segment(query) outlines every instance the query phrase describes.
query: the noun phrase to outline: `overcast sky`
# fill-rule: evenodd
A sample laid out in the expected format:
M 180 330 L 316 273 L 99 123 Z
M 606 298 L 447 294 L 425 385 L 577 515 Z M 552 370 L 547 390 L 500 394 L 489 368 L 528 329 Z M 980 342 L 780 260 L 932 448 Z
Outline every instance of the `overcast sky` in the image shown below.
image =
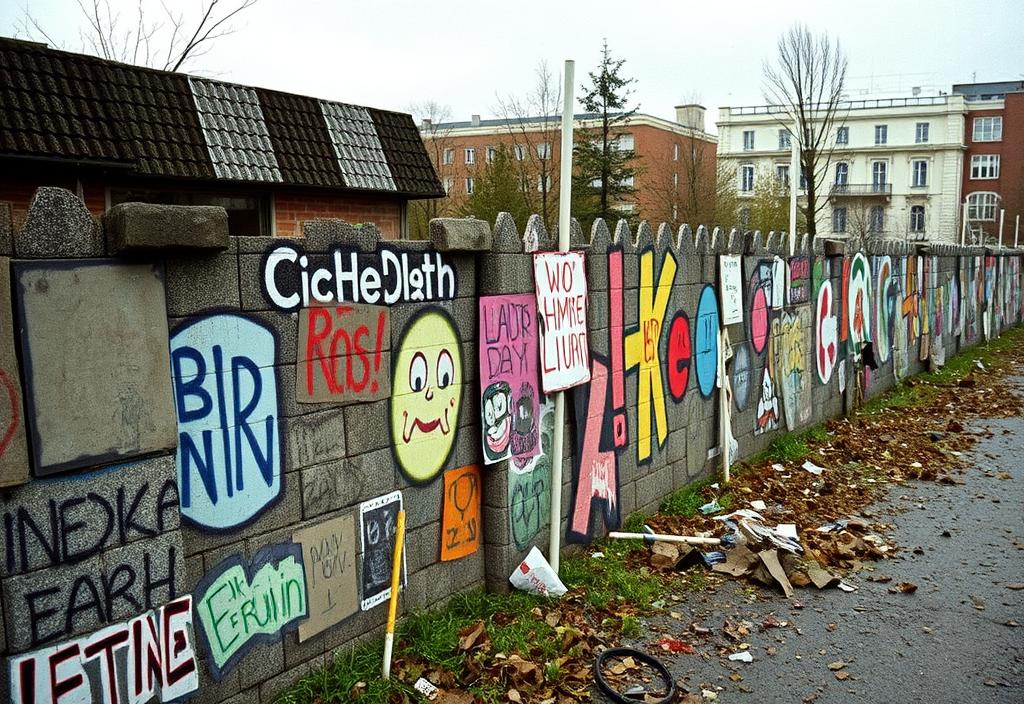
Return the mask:
M 602 38 L 606 37 L 614 55 L 626 59 L 625 74 L 636 79 L 635 96 L 643 112 L 671 119 L 677 102 L 696 99 L 709 108 L 707 128 L 713 132 L 718 106 L 762 103 L 762 61 L 774 55 L 776 38 L 796 19 L 838 36 L 849 57 L 848 88 L 849 96 L 908 95 L 915 85 L 932 95 L 954 82 L 1024 79 L 1022 0 L 989 0 L 984 3 L 946 0 L 750 1 L 695 3 L 680 1 L 492 2 L 457 0 L 427 3 L 408 0 L 262 0 L 238 19 L 235 34 L 223 39 L 190 70 L 220 79 L 399 111 L 426 99 L 450 106 L 455 119 L 468 119 L 473 112 L 492 117 L 497 105 L 496 95 L 521 94 L 531 88 L 536 64 L 545 59 L 559 73 L 564 59 L 576 59 L 577 89 L 598 60 Z M 81 17 L 76 0 L 28 0 L 28 9 L 65 49 L 79 50 Z M 0 34 L 14 36 L 25 0 L 0 2 Z M 110 0 L 128 19 L 136 0 Z M 171 7 L 198 7 L 202 0 L 169 0 Z M 160 2 L 146 0 L 159 14 Z

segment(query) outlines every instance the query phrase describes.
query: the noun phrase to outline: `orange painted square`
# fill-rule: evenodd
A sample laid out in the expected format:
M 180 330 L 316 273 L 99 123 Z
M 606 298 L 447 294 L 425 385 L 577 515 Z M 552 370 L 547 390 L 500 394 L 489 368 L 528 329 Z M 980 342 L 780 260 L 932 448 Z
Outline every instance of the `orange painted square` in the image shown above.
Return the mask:
M 444 475 L 444 491 L 441 544 L 441 561 L 454 560 L 471 555 L 478 550 L 481 540 L 482 527 L 481 518 L 481 493 L 482 489 L 480 469 L 479 465 L 470 465 L 447 471 Z

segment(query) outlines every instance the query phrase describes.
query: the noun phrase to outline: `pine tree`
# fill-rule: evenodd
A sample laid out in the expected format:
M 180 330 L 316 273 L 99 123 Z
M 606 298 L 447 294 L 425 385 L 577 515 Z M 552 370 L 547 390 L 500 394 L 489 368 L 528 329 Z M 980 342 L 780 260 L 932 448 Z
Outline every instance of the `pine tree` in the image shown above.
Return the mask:
M 523 189 L 529 187 L 529 183 L 521 183 L 520 178 L 507 147 L 501 144 L 496 150 L 493 158 L 475 178 L 474 192 L 470 194 L 460 209 L 460 215 L 476 217 L 493 224 L 500 212 L 509 212 L 521 231 L 525 226 L 530 213 L 523 195 Z
M 627 214 L 618 208 L 636 192 L 632 184 L 638 170 L 633 165 L 636 158 L 631 148 L 620 148 L 619 137 L 638 107 L 627 108 L 633 91 L 630 87 L 636 80 L 620 75 L 625 59 L 613 59 L 606 40 L 602 50 L 602 58 L 597 71 L 589 73 L 591 86 L 582 86 L 583 94 L 579 101 L 587 113 L 596 113 L 597 126 L 581 132 L 574 146 L 575 171 L 573 191 L 574 214 L 586 227 L 597 217 L 602 217 L 613 227 L 615 220 Z

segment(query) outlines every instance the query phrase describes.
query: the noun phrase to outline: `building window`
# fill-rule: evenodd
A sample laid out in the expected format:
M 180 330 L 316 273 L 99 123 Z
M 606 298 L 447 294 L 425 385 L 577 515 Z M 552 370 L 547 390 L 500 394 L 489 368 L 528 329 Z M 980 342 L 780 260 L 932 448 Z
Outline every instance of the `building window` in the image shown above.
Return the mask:
M 849 144 L 849 128 L 846 126 L 842 126 L 837 129 L 836 138 L 836 145 L 845 145 Z
M 754 130 L 745 130 L 743 133 L 743 149 L 748 151 L 754 149 Z
M 994 221 L 996 216 L 997 194 L 990 192 L 975 192 L 968 195 L 968 219 L 973 220 L 981 220 Z
M 538 176 L 538 183 L 537 188 L 538 192 L 546 192 L 550 191 L 550 178 L 548 175 L 542 174 Z
M 627 188 L 634 188 L 635 179 L 633 175 L 631 175 L 626 177 L 619 180 L 619 186 Z
M 738 216 L 739 224 L 745 228 L 749 226 L 750 216 L 750 207 L 744 207 L 739 209 Z
M 835 185 L 842 187 L 848 185 L 849 164 L 845 162 L 840 162 L 836 164 L 835 175 Z
M 496 148 L 492 146 L 488 146 L 486 149 L 486 155 L 485 157 L 487 162 L 489 163 L 493 162 L 496 156 Z
M 869 221 L 868 226 L 869 232 L 876 233 L 881 233 L 884 229 L 884 224 L 885 212 L 883 206 L 873 206 L 869 213 Z
M 625 152 L 630 152 L 634 150 L 634 138 L 632 134 L 628 133 L 622 133 L 624 134 L 619 134 L 613 143 L 613 147 L 616 151 Z
M 778 140 L 780 150 L 785 149 L 791 149 L 791 137 L 789 129 L 779 129 L 778 132 Z
M 470 177 L 465 178 L 465 192 L 470 195 L 474 193 L 475 185 L 474 178 Z
M 443 152 L 442 163 L 445 165 L 450 165 L 454 163 L 454 148 L 446 148 Z
M 800 177 L 799 190 L 807 190 L 807 178 L 805 173 L 801 169 Z
M 1000 155 L 973 155 L 971 158 L 971 179 L 995 179 L 999 177 L 1000 169 Z
M 910 210 L 910 228 L 911 232 L 920 233 L 925 231 L 925 207 L 922 205 L 913 205 Z
M 447 177 L 443 179 L 443 184 L 446 195 L 450 195 L 453 187 L 453 178 Z
M 872 187 L 875 192 L 884 191 L 887 181 L 887 162 L 883 161 L 874 161 L 872 164 Z
M 475 148 L 470 147 L 464 149 L 465 164 L 470 165 L 475 164 Z
M 536 148 L 538 157 L 541 160 L 549 160 L 551 157 L 551 144 L 548 142 L 544 142 L 539 144 L 538 144 Z
M 912 160 L 912 187 L 923 187 L 927 186 L 927 176 L 928 164 L 926 160 Z
M 616 208 L 621 212 L 627 214 L 632 214 L 635 210 L 635 204 L 631 203 L 623 203 Z
M 523 161 L 525 158 L 526 150 L 524 146 L 519 144 L 515 144 L 514 149 L 515 157 L 517 161 Z
M 740 191 L 747 193 L 752 192 L 754 187 L 754 166 L 751 164 L 745 164 L 741 166 L 740 177 Z
M 874 133 L 875 137 L 874 143 L 877 145 L 882 145 L 887 144 L 887 125 L 876 125 L 874 129 Z
M 678 173 L 673 173 L 673 187 L 674 189 L 678 189 Z
M 676 142 L 673 146 L 673 160 L 678 161 L 680 157 L 680 145 Z
M 788 188 L 790 180 L 790 166 L 783 164 L 776 164 L 776 181 L 779 186 L 783 188 Z
M 993 117 L 978 117 L 974 119 L 973 126 L 973 141 L 977 142 L 988 141 L 1001 141 L 1002 135 L 1002 116 L 995 116 Z
M 847 228 L 847 210 L 844 206 L 840 208 L 834 208 L 832 215 L 832 222 L 833 232 L 838 233 L 845 233 Z
M 110 188 L 110 206 L 122 203 L 154 203 L 162 205 L 214 205 L 223 208 L 228 212 L 228 235 L 271 235 L 270 195 L 232 195 L 224 193 L 208 193 L 184 191 L 130 188 Z
M 929 127 L 930 123 L 924 122 L 916 123 L 915 138 L 915 143 L 927 143 L 929 140 Z

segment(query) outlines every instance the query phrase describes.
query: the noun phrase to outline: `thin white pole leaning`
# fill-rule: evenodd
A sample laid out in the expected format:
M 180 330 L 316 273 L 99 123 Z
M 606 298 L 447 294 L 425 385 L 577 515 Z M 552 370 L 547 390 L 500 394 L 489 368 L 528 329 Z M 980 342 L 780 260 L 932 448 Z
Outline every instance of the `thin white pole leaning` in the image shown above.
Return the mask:
M 564 67 L 564 80 L 561 136 L 558 245 L 560 251 L 567 252 L 570 246 L 572 165 L 574 113 L 574 60 L 566 60 Z M 548 561 L 557 575 L 559 568 L 560 557 L 562 476 L 565 412 L 565 391 L 558 391 L 554 399 L 554 427 L 551 468 L 550 516 L 549 531 L 550 535 Z
M 800 176 L 799 142 L 800 138 L 799 123 L 797 119 L 794 123 L 794 128 L 790 142 L 791 152 L 790 175 L 789 183 L 790 193 L 789 230 L 790 242 L 790 257 L 795 255 L 795 243 L 797 227 L 797 210 L 798 194 L 797 190 L 801 181 Z
M 962 208 L 962 225 L 961 230 L 960 245 L 963 246 L 965 245 L 967 225 L 968 202 L 965 198 Z
M 1015 220 L 1014 246 L 1014 249 L 1018 247 L 1019 228 L 1020 222 L 1020 216 L 1021 215 L 1017 214 Z
M 999 233 L 999 249 L 1002 249 L 1003 245 L 1003 235 L 1005 212 L 1005 208 L 1000 208 Z

